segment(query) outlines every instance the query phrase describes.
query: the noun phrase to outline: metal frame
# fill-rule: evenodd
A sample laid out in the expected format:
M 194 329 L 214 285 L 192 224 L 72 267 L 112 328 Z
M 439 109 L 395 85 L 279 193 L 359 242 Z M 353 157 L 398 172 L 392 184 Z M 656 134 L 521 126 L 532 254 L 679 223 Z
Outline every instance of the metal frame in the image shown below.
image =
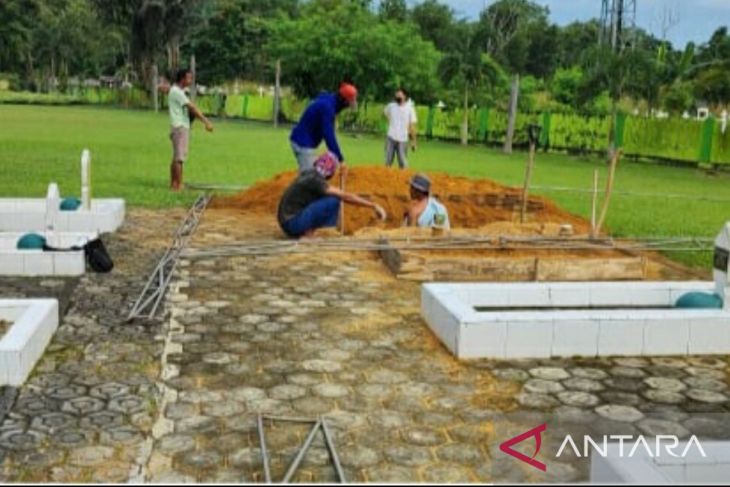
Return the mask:
M 289 484 L 296 473 L 299 467 L 316 436 L 317 433 L 320 429 L 323 433 L 326 446 L 338 477 L 339 483 L 343 484 L 347 483 L 345 477 L 332 437 L 325 418 L 321 417 L 314 419 L 287 417 L 277 417 L 259 414 L 257 418 L 257 426 L 265 480 L 266 485 L 272 483 L 270 467 L 270 460 L 266 444 L 264 424 L 264 420 L 303 424 L 314 424 L 304 443 L 289 466 L 281 484 Z
M 199 195 L 176 232 L 171 243 L 153 271 L 128 316 L 127 321 L 130 322 L 139 318 L 151 320 L 160 319 L 158 311 L 165 295 L 180 256 L 197 229 L 203 214 L 211 198 L 211 193 L 207 192 Z

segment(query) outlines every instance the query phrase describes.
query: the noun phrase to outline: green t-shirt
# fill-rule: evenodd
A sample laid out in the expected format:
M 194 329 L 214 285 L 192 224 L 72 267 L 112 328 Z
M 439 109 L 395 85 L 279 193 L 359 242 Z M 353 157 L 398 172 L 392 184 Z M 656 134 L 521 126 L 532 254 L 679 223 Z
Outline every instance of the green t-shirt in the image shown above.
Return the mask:
M 184 91 L 177 85 L 173 85 L 170 90 L 168 96 L 168 102 L 171 125 L 174 128 L 190 128 L 189 110 L 187 106 L 190 102 L 190 101 Z

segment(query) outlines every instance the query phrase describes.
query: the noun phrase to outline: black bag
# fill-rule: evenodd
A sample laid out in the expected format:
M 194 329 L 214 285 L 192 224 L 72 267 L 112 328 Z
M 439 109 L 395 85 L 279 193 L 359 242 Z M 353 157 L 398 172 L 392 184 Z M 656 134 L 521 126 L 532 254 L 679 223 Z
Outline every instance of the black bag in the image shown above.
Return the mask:
M 107 273 L 112 271 L 114 264 L 105 246 L 100 238 L 89 241 L 84 247 L 85 255 L 90 268 L 97 273 Z

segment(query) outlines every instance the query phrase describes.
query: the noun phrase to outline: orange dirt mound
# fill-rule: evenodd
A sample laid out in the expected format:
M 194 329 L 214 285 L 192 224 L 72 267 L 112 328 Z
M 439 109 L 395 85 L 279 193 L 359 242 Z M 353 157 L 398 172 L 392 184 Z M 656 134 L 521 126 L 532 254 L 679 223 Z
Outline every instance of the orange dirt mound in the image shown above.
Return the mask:
M 519 219 L 521 190 L 504 186 L 486 179 L 477 180 L 435 173 L 429 175 L 433 184 L 433 192 L 447 208 L 453 228 L 479 228 L 495 222 L 512 222 Z M 396 170 L 380 166 L 350 168 L 345 189 L 368 198 L 382 205 L 388 214 L 388 222 L 379 222 L 371 210 L 348 205 L 345 211 L 346 233 L 350 234 L 365 227 L 396 228 L 401 226 L 408 202 L 409 189 L 408 182 L 415 172 Z M 296 176 L 295 171 L 280 174 L 269 180 L 258 183 L 247 190 L 231 197 L 217 198 L 211 205 L 216 208 L 230 208 L 252 213 L 270 214 L 275 217 L 281 195 Z M 586 221 L 559 208 L 550 200 L 538 197 L 530 197 L 528 222 L 572 224 L 576 233 L 584 233 L 590 230 Z M 337 176 L 330 183 L 337 185 L 339 180 Z

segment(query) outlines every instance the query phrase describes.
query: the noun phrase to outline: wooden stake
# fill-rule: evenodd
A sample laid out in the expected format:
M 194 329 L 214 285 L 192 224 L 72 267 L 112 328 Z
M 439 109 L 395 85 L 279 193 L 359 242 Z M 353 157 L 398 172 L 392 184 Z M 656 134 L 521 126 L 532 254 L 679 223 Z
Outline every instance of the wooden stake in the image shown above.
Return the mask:
M 619 160 L 622 155 L 622 150 L 618 149 L 615 152 L 610 165 L 608 177 L 604 199 L 597 225 L 595 231 L 596 235 L 599 235 L 606 219 L 613 190 L 615 175 Z
M 281 60 L 277 60 L 276 65 L 275 84 L 273 114 L 273 124 L 274 128 L 278 128 L 278 124 L 280 108 L 281 88 L 280 82 L 281 72 Z
M 597 219 L 597 205 L 598 193 L 599 175 L 599 171 L 596 169 L 593 176 L 592 198 L 591 229 L 591 237 L 593 238 L 597 237 L 596 229 Z
M 536 148 L 536 143 L 531 141 L 528 161 L 525 176 L 522 197 L 522 204 L 520 220 L 522 224 L 526 222 L 529 198 L 529 188 L 531 181 L 534 164 Z
M 343 236 L 345 235 L 345 204 L 343 200 L 340 205 L 340 231 Z M 340 165 L 340 171 L 339 180 L 340 190 L 344 192 L 345 191 L 346 179 L 345 172 L 342 165 Z

